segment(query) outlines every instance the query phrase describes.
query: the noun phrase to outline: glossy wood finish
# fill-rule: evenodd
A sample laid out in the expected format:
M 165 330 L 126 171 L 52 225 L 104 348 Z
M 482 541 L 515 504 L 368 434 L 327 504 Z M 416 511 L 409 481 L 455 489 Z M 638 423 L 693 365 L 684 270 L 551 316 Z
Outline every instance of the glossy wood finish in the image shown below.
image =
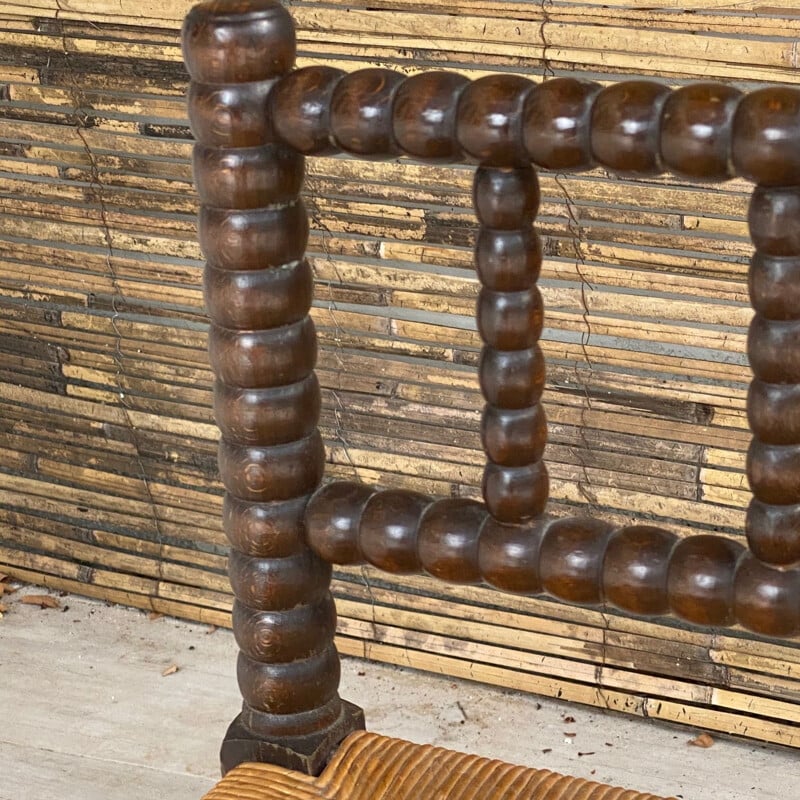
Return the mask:
M 748 334 L 748 354 L 754 377 L 748 396 L 747 408 L 750 425 L 754 437 L 748 453 L 747 468 L 749 483 L 754 496 L 748 511 L 746 529 L 749 546 L 754 554 L 765 563 L 783 567 L 800 564 L 800 520 L 794 511 L 800 499 L 800 318 L 800 186 L 773 188 L 758 186 L 753 192 L 748 215 L 749 228 L 755 249 L 749 272 L 749 291 L 755 314 Z M 760 102 L 772 96 L 778 110 L 775 124 L 784 125 L 782 94 L 776 95 L 759 95 Z M 752 103 L 744 108 L 749 115 L 754 107 Z M 748 117 L 750 126 L 757 123 Z
M 304 156 L 276 139 L 268 100 L 278 78 L 292 70 L 295 47 L 290 15 L 275 0 L 217 0 L 193 8 L 184 25 L 184 49 L 192 80 L 188 100 L 196 143 L 194 155 L 195 179 L 201 203 L 199 237 L 207 262 L 204 291 L 211 320 L 209 355 L 216 376 L 215 415 L 222 434 L 219 451 L 220 474 L 227 493 L 223 523 L 231 544 L 229 575 L 236 600 L 233 621 L 240 652 L 237 674 L 244 703 L 242 714 L 231 725 L 222 748 L 223 770 L 243 761 L 262 758 L 316 773 L 339 741 L 362 722 L 358 711 L 338 699 L 339 666 L 333 642 L 335 615 L 330 589 L 331 566 L 306 546 L 302 521 L 307 501 L 322 480 L 325 452 L 317 426 L 320 405 L 319 386 L 313 373 L 316 357 L 316 337 L 309 313 L 313 286 L 310 268 L 303 259 L 308 235 L 307 215 L 299 196 L 304 176 Z
M 477 326 L 484 344 L 480 368 L 480 384 L 486 401 L 481 426 L 482 441 L 487 460 L 483 481 L 483 496 L 491 515 L 501 522 L 520 523 L 544 512 L 549 488 L 547 471 L 542 460 L 547 436 L 546 420 L 539 399 L 544 382 L 544 364 L 537 344 L 543 325 L 543 303 L 536 283 L 541 265 L 541 249 L 533 224 L 539 205 L 538 176 L 531 166 L 501 168 L 483 165 L 476 170 L 473 185 L 473 204 L 481 227 L 475 251 L 476 269 L 482 285 L 476 309 Z M 530 88 L 516 83 L 503 87 L 508 105 L 513 105 L 516 114 Z M 489 158 L 502 152 L 511 159 L 507 141 L 504 149 L 484 150 Z M 522 123 L 514 117 L 509 123 L 509 131 Z
M 668 613 L 670 607 L 667 581 L 671 554 L 677 540 L 675 535 L 663 529 L 648 525 L 633 525 L 618 529 L 609 537 L 603 564 L 603 587 L 606 600 L 617 607 L 639 615 L 656 615 Z
M 593 103 L 590 130 L 592 156 L 598 162 L 618 173 L 636 175 L 655 175 L 662 171 L 659 143 L 661 111 L 669 94 L 668 87 L 649 81 L 627 81 L 609 86 L 599 92 Z
M 461 160 L 463 153 L 457 141 L 456 131 L 458 103 L 462 92 L 469 83 L 469 79 L 455 73 L 441 71 L 421 73 L 405 80 L 397 90 L 393 108 L 393 127 L 394 139 L 403 152 L 415 158 L 436 161 L 448 162 Z
M 585 518 L 566 518 L 554 521 L 545 532 L 539 551 L 539 570 L 543 587 L 549 594 L 572 603 L 583 604 L 600 604 L 603 599 L 603 565 L 605 552 L 613 527 L 600 520 Z
M 677 174 L 706 181 L 720 181 L 733 177 L 735 173 L 731 159 L 732 123 L 742 93 L 729 85 L 710 83 L 698 83 L 682 87 L 672 92 L 666 100 L 662 110 L 660 128 L 660 152 L 664 167 Z
M 522 140 L 522 119 L 526 96 L 533 88 L 534 84 L 526 79 L 512 75 L 490 75 L 478 79 L 470 84 L 462 91 L 458 106 L 456 135 L 459 143 L 465 152 L 482 164 L 488 166 L 501 166 L 520 165 L 528 161 Z
M 768 87 L 753 91 L 741 99 L 733 123 L 732 160 L 737 174 L 761 186 L 780 187 L 800 185 L 800 151 L 796 144 L 800 136 L 800 91 L 793 87 Z
M 654 81 L 632 79 L 607 86 L 566 77 L 553 78 L 538 84 L 514 74 L 490 75 L 471 81 L 455 73 L 434 70 L 407 77 L 383 68 L 369 68 L 346 75 L 331 67 L 314 65 L 280 78 L 277 85 L 248 83 L 249 101 L 236 109 L 237 123 L 234 127 L 227 118 L 213 119 L 219 93 L 230 93 L 228 87 L 196 82 L 191 89 L 192 124 L 213 126 L 217 145 L 241 146 L 258 145 L 266 120 L 248 114 L 248 110 L 269 103 L 277 134 L 301 154 L 322 154 L 337 148 L 371 158 L 387 158 L 401 154 L 432 161 L 473 160 L 485 166 L 510 167 L 531 163 L 540 168 L 563 172 L 587 170 L 597 166 L 628 176 L 652 176 L 664 170 L 708 182 L 743 176 L 759 185 L 776 187 L 800 185 L 800 156 L 795 145 L 800 132 L 800 89 L 788 86 L 759 89 L 748 94 L 722 83 L 694 83 L 675 90 Z
M 432 501 L 422 494 L 405 490 L 390 490 L 376 494 L 371 497 L 362 513 L 358 534 L 359 547 L 366 561 L 381 569 L 398 573 L 414 573 L 421 569 L 417 543 L 421 518 Z M 314 534 L 309 525 L 309 541 L 313 549 Z
M 331 97 L 330 114 L 331 138 L 344 151 L 362 156 L 387 157 L 399 154 L 399 149 L 394 140 L 392 110 L 394 94 L 403 79 L 400 74 L 387 69 L 377 68 L 366 68 L 346 75 L 337 82 Z
M 348 565 L 371 563 L 392 574 L 423 572 L 453 583 L 485 583 L 504 591 L 528 595 L 546 594 L 568 603 L 593 606 L 609 606 L 643 617 L 670 614 L 697 625 L 726 627 L 738 624 L 765 636 L 800 636 L 800 605 L 796 591 L 800 585 L 800 569 L 776 569 L 757 560 L 741 543 L 717 535 L 701 534 L 680 539 L 674 533 L 652 525 L 631 525 L 616 528 L 603 520 L 585 517 L 555 518 L 539 516 L 522 524 L 505 524 L 489 514 L 489 507 L 464 498 L 433 499 L 411 492 L 392 490 L 372 492 L 356 482 L 334 482 L 318 490 L 308 505 L 306 519 L 309 545 L 319 555 L 335 554 L 330 563 Z M 800 504 L 780 507 L 791 514 L 791 519 L 772 519 L 773 528 L 800 524 Z M 761 505 L 758 514 L 771 515 L 777 507 Z
M 527 95 L 523 115 L 523 136 L 526 152 L 531 161 L 541 168 L 559 171 L 577 171 L 591 169 L 595 163 L 591 148 L 590 123 L 593 102 L 601 87 L 596 83 L 569 78 L 556 78 L 543 82 Z
M 320 65 L 296 70 L 280 81 L 269 96 L 270 111 L 276 134 L 294 150 L 305 155 L 321 155 L 336 152 L 338 148 L 332 138 L 331 123 L 331 105 L 333 93 L 345 73 L 341 70 L 332 67 Z

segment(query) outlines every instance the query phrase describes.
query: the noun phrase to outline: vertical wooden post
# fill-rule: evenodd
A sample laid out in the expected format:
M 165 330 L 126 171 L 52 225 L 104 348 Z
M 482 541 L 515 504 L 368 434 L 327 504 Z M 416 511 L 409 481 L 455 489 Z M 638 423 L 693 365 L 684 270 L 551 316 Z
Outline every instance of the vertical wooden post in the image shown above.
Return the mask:
M 748 353 L 754 376 L 748 396 L 748 417 L 754 438 L 749 449 L 747 467 L 753 498 L 748 508 L 746 526 L 749 545 L 754 555 L 765 563 L 780 567 L 796 566 L 800 561 L 800 186 L 757 186 L 753 192 L 749 213 L 749 226 L 755 249 L 749 272 L 751 302 L 756 313 L 750 327 L 748 342 Z
M 477 323 L 484 345 L 480 366 L 480 384 L 486 402 L 481 425 L 482 440 L 487 459 L 483 482 L 484 499 L 492 516 L 503 523 L 519 523 L 542 514 L 548 498 L 548 475 L 542 459 L 547 436 L 546 420 L 540 402 L 545 376 L 544 361 L 538 342 L 543 323 L 543 304 L 536 282 L 541 264 L 541 248 L 532 224 L 539 206 L 539 186 L 535 170 L 531 166 L 506 168 L 483 166 L 476 171 L 473 193 L 475 209 L 481 224 L 476 249 L 476 266 L 482 286 L 477 305 Z
M 194 152 L 195 179 L 200 201 L 199 237 L 206 258 L 205 291 L 210 320 L 209 353 L 216 379 L 214 412 L 222 434 L 218 460 L 225 489 L 224 528 L 232 546 L 228 568 L 235 597 L 233 628 L 239 648 L 238 681 L 244 700 L 242 712 L 229 727 L 221 751 L 223 773 L 244 761 L 267 761 L 316 775 L 339 743 L 349 732 L 364 726 L 361 711 L 338 698 L 339 660 L 333 641 L 336 618 L 330 587 L 331 569 L 306 546 L 303 519 L 307 501 L 319 484 L 324 469 L 324 448 L 317 426 L 321 398 L 314 370 L 317 348 L 315 329 L 308 313 L 312 301 L 313 275 L 304 255 L 308 234 L 307 214 L 299 196 L 304 176 L 304 157 L 276 141 L 269 113 L 269 93 L 276 81 L 294 67 L 295 37 L 292 19 L 277 0 L 213 0 L 192 8 L 182 29 L 185 60 L 192 79 L 188 97 L 191 126 L 197 142 Z
M 457 140 L 462 150 L 480 163 L 473 182 L 473 203 L 480 225 L 475 251 L 475 267 L 482 286 L 477 307 L 477 326 L 484 344 L 479 370 L 480 385 L 486 403 L 481 426 L 482 440 L 487 459 L 483 482 L 483 496 L 493 520 L 505 524 L 518 524 L 540 516 L 545 510 L 549 489 L 548 474 L 542 458 L 547 436 L 546 418 L 539 402 L 545 381 L 544 359 L 538 343 L 543 323 L 543 301 L 536 285 L 541 267 L 541 245 L 533 226 L 540 202 L 538 176 L 525 149 L 523 124 L 528 98 L 534 95 L 535 84 L 513 74 L 482 77 L 465 87 L 460 95 L 456 123 Z

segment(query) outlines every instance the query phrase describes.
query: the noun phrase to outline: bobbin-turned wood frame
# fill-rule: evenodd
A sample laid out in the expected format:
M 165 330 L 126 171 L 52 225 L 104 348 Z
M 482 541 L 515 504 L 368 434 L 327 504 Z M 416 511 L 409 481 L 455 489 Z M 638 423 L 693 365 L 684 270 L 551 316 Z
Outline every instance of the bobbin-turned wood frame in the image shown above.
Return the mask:
M 345 734 L 363 723 L 359 710 L 338 698 L 338 659 L 333 642 L 335 611 L 329 589 L 331 564 L 369 563 L 392 572 L 422 571 L 448 581 L 489 584 L 506 591 L 549 594 L 570 603 L 607 604 L 637 615 L 674 614 L 696 625 L 726 626 L 737 622 L 760 634 L 786 638 L 800 633 L 800 253 L 800 89 L 762 89 L 747 95 L 721 84 L 694 84 L 675 91 L 651 81 L 629 81 L 605 88 L 575 79 L 554 79 L 539 85 L 513 75 L 493 75 L 473 82 L 450 72 L 425 73 L 411 78 L 377 68 L 346 74 L 324 66 L 293 71 L 295 43 L 292 19 L 276 0 L 213 0 L 191 10 L 184 28 L 184 50 L 190 74 L 189 109 L 195 139 L 195 176 L 201 203 L 199 234 L 206 258 L 206 298 L 211 319 L 210 356 L 217 379 L 215 410 L 222 437 L 219 468 L 227 491 L 223 523 L 232 545 L 230 564 L 243 710 L 222 745 L 224 769 L 246 759 L 274 761 L 315 773 Z M 600 520 L 546 518 L 547 476 L 543 458 L 547 426 L 539 403 L 545 367 L 537 344 L 544 310 L 536 284 L 542 255 L 533 224 L 540 199 L 533 165 L 560 172 L 601 166 L 629 175 L 653 175 L 666 169 L 708 181 L 744 176 L 756 184 L 748 218 L 755 249 L 749 280 L 755 313 L 747 348 L 755 375 L 747 405 L 754 437 L 747 464 L 754 498 L 748 513 L 748 548 L 730 539 L 701 534 L 683 539 L 650 525 L 616 528 Z M 426 160 L 476 163 L 474 203 L 480 224 L 475 261 L 482 288 L 477 313 L 484 349 L 478 376 L 487 403 L 481 431 L 487 457 L 483 504 L 464 499 L 431 499 L 409 491 L 376 491 L 356 483 L 338 482 L 322 487 L 324 449 L 317 427 L 320 391 L 313 372 L 317 342 L 309 315 L 314 280 L 304 256 L 309 224 L 301 199 L 304 157 L 338 150 L 376 159 L 404 155 Z

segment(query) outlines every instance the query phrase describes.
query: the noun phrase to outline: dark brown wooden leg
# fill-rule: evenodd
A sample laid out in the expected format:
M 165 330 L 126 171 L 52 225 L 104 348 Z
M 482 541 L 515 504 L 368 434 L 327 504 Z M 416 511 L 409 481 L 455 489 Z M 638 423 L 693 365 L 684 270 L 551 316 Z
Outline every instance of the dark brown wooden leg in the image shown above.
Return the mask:
M 207 261 L 205 277 L 206 301 L 211 320 L 208 351 L 216 377 L 215 414 L 222 435 L 219 454 L 220 472 L 226 490 L 224 528 L 232 546 L 228 569 L 235 597 L 233 628 L 240 650 L 237 673 L 245 704 L 226 734 L 221 753 L 223 773 L 244 761 L 266 761 L 317 775 L 344 736 L 363 726 L 363 712 L 338 697 L 339 661 L 333 640 L 336 618 L 330 587 L 331 568 L 306 547 L 303 518 L 307 502 L 322 478 L 325 450 L 317 426 L 321 396 L 314 371 L 317 343 L 309 313 L 314 279 L 304 255 L 308 232 L 307 214 L 299 197 L 304 175 L 303 157 L 275 140 L 268 108 L 269 91 L 277 78 L 289 72 L 294 63 L 295 43 L 292 20 L 277 0 L 218 0 L 195 7 L 188 16 L 183 31 L 186 62 L 190 72 L 189 113 L 197 143 L 194 155 L 195 178 L 201 203 L 199 235 Z

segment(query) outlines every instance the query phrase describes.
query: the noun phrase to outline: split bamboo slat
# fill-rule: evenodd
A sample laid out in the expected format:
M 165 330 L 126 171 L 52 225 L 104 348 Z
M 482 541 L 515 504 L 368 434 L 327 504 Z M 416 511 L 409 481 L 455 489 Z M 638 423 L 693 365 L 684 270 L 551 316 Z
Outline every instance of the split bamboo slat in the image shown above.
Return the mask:
M 230 599 L 225 560 L 201 277 L 179 31 L 192 0 L 0 0 L 0 571 L 35 583 L 220 625 L 227 625 Z M 745 217 L 750 187 L 740 181 L 708 187 L 667 176 L 632 182 L 597 170 L 583 175 L 541 175 L 544 266 L 540 286 L 548 312 L 542 346 L 549 363 L 546 409 L 550 425 L 549 461 L 555 514 L 588 512 L 614 522 L 651 521 L 682 534 L 702 531 L 740 538 L 749 494 L 743 465 L 749 440 L 744 404 L 750 373 L 744 353 L 750 312 L 746 281 L 749 245 Z M 475 372 L 480 346 L 473 319 L 478 284 L 472 266 L 471 170 L 395 162 L 367 163 L 344 157 L 308 160 L 311 251 L 317 286 L 314 315 L 322 345 L 319 362 L 329 477 L 478 498 L 483 462 L 479 436 L 481 401 Z M 341 652 L 800 748 L 800 646 L 752 638 L 737 630 L 699 633 L 668 620 L 655 623 L 551 602 L 349 568 L 336 574 Z M 730 81 L 746 89 L 764 83 L 800 84 L 800 14 L 795 0 L 760 2 L 701 0 L 687 14 L 678 0 L 549 2 L 513 0 L 308 0 L 289 4 L 299 28 L 300 64 L 325 63 L 351 70 L 376 64 L 409 73 L 443 67 L 475 77 L 502 70 L 537 80 L 568 73 L 610 83 L 636 73 L 676 85 L 699 79 Z

